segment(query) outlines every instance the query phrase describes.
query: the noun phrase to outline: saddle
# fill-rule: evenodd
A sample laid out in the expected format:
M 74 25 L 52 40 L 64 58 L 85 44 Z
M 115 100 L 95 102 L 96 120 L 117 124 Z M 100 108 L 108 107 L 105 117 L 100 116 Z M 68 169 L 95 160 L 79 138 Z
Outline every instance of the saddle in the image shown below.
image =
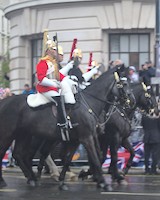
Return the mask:
M 57 105 L 57 101 L 53 102 L 54 100 L 53 98 L 53 101 L 52 101 L 45 97 L 44 95 L 40 93 L 35 93 L 37 94 L 31 94 L 27 96 L 27 104 L 32 108 L 37 108 L 47 105 L 51 103 L 55 105 Z M 60 127 L 61 136 L 63 141 L 70 141 L 69 133 L 68 129 L 72 129 L 74 127 L 78 125 L 76 124 L 72 124 L 70 119 L 69 114 L 71 110 L 69 108 L 65 108 L 65 106 L 64 102 L 60 101 L 62 102 L 62 105 L 63 113 L 66 119 L 66 125 L 68 126 L 62 128 Z M 57 111 L 56 113 L 54 108 L 52 108 L 53 115 L 56 117 L 57 115 Z M 63 97 L 62 99 L 64 100 Z

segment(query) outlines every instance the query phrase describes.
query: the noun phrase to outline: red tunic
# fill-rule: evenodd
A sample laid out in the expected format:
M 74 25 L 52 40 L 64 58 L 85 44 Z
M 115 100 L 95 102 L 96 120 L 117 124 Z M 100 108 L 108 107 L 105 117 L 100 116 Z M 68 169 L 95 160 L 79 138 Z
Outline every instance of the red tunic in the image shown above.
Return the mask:
M 42 93 L 54 90 L 54 91 L 58 91 L 58 88 L 54 87 L 40 85 L 40 84 L 44 77 L 47 77 L 47 72 L 48 68 L 49 68 L 47 63 L 46 60 L 42 60 L 37 64 L 36 68 L 37 74 L 37 76 L 39 83 L 38 83 L 36 88 L 39 93 Z M 59 72 L 60 76 L 60 81 L 62 81 L 65 76 Z M 52 73 L 54 73 L 53 71 Z

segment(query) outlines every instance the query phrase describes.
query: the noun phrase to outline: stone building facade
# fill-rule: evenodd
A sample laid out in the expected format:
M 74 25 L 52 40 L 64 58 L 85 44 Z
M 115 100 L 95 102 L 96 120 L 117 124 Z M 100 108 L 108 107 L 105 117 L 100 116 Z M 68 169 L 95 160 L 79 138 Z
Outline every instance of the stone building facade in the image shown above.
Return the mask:
M 0 0 L 0 67 L 1 65 L 1 64 L 6 55 L 6 53 L 7 53 L 9 49 L 8 50 L 9 36 L 9 22 L 6 18 L 4 14 L 2 0 Z
M 52 38 L 57 32 L 59 44 L 63 45 L 64 53 L 64 59 L 63 64 L 68 62 L 72 44 L 74 38 L 78 38 L 77 47 L 82 49 L 83 53 L 83 68 L 88 65 L 89 53 L 93 51 L 93 58 L 103 65 L 103 70 L 106 70 L 108 65 L 109 60 L 113 60 L 117 58 L 123 59 L 126 65 L 133 65 L 139 68 L 139 66 L 148 60 L 154 61 L 155 43 L 155 0 L 75 0 L 4 0 L 5 4 L 5 16 L 9 19 L 10 23 L 10 86 L 13 92 L 17 94 L 21 92 L 25 83 L 32 84 L 32 75 L 35 71 L 36 62 L 42 54 L 42 38 L 44 29 L 48 29 L 50 38 Z

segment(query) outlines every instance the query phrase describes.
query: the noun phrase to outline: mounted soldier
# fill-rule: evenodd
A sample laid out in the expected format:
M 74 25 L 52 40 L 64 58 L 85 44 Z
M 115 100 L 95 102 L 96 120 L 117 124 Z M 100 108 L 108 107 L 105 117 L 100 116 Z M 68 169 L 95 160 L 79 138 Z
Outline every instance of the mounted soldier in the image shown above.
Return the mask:
M 72 91 L 72 85 L 76 83 L 71 80 L 69 80 L 67 76 L 66 77 L 68 71 L 72 68 L 73 68 L 73 61 L 67 64 L 66 66 L 59 70 L 58 64 L 59 65 L 58 49 L 56 43 L 48 38 L 48 36 L 46 32 L 44 32 L 44 36 L 45 46 L 43 56 L 40 60 L 36 67 L 36 70 L 38 82 L 36 87 L 38 96 L 43 99 L 45 99 L 49 102 L 54 102 L 57 107 L 57 114 L 58 112 L 57 121 L 57 125 L 61 128 L 61 132 L 65 130 L 69 127 L 68 122 L 68 121 L 65 109 L 65 104 L 69 107 L 75 104 L 75 100 L 74 95 Z M 26 100 L 31 103 L 32 97 L 32 96 L 31 96 Z
M 83 55 L 82 54 L 82 50 L 78 48 L 76 48 L 77 39 L 75 39 L 74 38 L 73 43 L 70 56 L 70 60 L 73 60 L 74 62 L 73 68 L 68 72 L 68 75 L 73 75 L 77 77 L 78 78 L 79 86 L 80 89 L 85 89 L 87 85 L 89 85 L 88 81 L 96 74 L 98 73 L 98 70 L 99 66 L 94 66 L 89 70 L 86 72 L 84 72 L 80 66 L 80 63 L 81 65 Z M 91 63 L 95 64 L 94 62 Z
M 92 59 L 93 54 L 94 53 L 90 52 L 89 61 L 87 69 L 87 72 L 91 71 L 93 68 L 97 68 L 98 69 L 97 73 L 92 76 L 89 80 L 90 83 L 92 83 L 92 81 L 93 81 L 99 77 L 102 73 L 99 69 L 99 65 L 97 61 Z

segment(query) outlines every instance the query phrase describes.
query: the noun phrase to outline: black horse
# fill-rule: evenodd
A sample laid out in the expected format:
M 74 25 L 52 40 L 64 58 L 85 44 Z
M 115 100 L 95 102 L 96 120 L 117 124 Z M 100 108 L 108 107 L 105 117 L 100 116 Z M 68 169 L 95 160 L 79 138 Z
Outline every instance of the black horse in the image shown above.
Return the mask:
M 27 155 L 29 152 L 29 147 L 31 142 L 32 136 L 35 136 L 51 142 L 53 145 L 54 141 L 56 143 L 62 140 L 59 128 L 57 125 L 56 111 L 56 107 L 47 106 L 39 109 L 34 109 L 29 107 L 26 101 L 26 96 L 20 95 L 16 95 L 3 100 L 0 103 L 0 119 L 1 117 L 0 126 L 0 165 L 2 164 L 2 160 L 5 153 L 8 148 L 14 139 L 16 139 L 16 143 L 15 150 L 14 154 L 17 161 L 24 174 L 27 178 L 30 184 L 30 181 L 35 182 L 37 181 L 32 169 L 31 160 Z M 127 94 L 121 82 L 117 77 L 117 73 L 121 74 L 121 70 L 120 66 L 115 67 L 115 68 L 108 72 L 103 73 L 93 84 L 80 93 L 76 95 L 77 102 L 70 114 L 71 119 L 73 124 L 78 123 L 78 126 L 70 130 L 70 138 L 73 148 L 79 143 L 83 144 L 87 151 L 89 159 L 93 166 L 93 173 L 97 179 L 97 185 L 107 190 L 108 186 L 103 178 L 99 156 L 96 149 L 99 145 L 97 139 L 96 126 L 98 117 L 106 105 L 107 104 L 111 104 L 115 101 L 115 97 L 123 103 L 128 103 L 128 96 L 130 96 L 131 103 L 134 103 L 134 99 L 132 93 Z M 0 168 L 0 185 L 2 186 L 6 184 L 2 176 L 2 172 Z M 60 179 L 63 186 L 64 177 L 62 175 Z M 20 158 L 23 153 L 23 159 Z M 115 78 L 115 73 L 116 75 L 116 81 Z
M 122 176 L 119 175 L 117 167 L 117 151 L 120 146 L 120 145 L 127 149 L 130 153 L 130 157 L 124 169 L 123 168 L 123 173 L 124 175 L 128 173 L 129 168 L 131 167 L 134 156 L 135 155 L 134 150 L 128 139 L 129 135 L 130 137 L 131 129 L 130 122 L 132 118 L 136 108 L 137 107 L 144 110 L 148 113 L 150 113 L 153 108 L 156 114 L 158 114 L 158 107 L 155 96 L 153 92 L 149 90 L 143 90 L 143 88 L 141 84 L 135 84 L 137 85 L 132 85 L 134 96 L 135 94 L 136 101 L 136 105 L 133 109 L 129 110 L 122 110 L 121 108 L 116 111 L 111 117 L 111 118 L 106 125 L 105 129 L 106 135 L 105 133 L 106 137 L 107 144 L 103 150 L 103 154 L 104 152 L 106 155 L 106 150 L 107 146 L 110 146 L 111 158 L 110 172 L 112 173 L 112 178 L 117 180 L 118 181 L 122 180 Z M 103 139 L 102 141 L 101 145 L 103 143 Z
M 69 166 L 70 162 L 71 159 L 75 151 L 79 144 L 78 142 L 73 148 L 73 145 L 70 143 L 63 142 L 61 146 L 61 150 L 60 157 L 64 166 L 63 170 L 62 171 L 60 176 L 60 180 L 63 179 L 65 173 Z M 40 178 L 44 163 L 44 162 L 50 151 L 50 145 L 49 147 L 48 142 L 47 142 L 42 145 L 41 146 L 40 150 L 41 154 L 40 161 L 38 165 L 38 178 L 39 176 Z M 123 84 L 127 86 L 128 88 L 128 82 L 123 80 Z M 98 145 L 96 149 L 99 149 L 99 152 L 101 151 L 99 146 Z M 110 106 L 111 104 L 107 104 L 106 109 L 107 111 L 108 106 Z M 123 104 L 123 106 L 121 103 L 121 106 L 125 107 L 127 105 Z M 117 105 L 115 106 L 113 102 L 111 107 L 113 106 L 116 107 Z M 33 142 L 33 146 L 32 149 L 34 149 L 35 145 Z M 53 144 L 52 149 L 56 148 L 55 147 Z M 35 156 L 35 151 L 32 156 L 32 159 L 34 154 Z M 99 153 L 100 157 L 101 157 L 101 153 Z M 102 117 L 103 119 L 103 115 L 102 113 Z M 35 141 L 37 142 L 37 138 Z M 40 140 L 40 144 L 42 143 Z M 40 146 L 39 144 L 38 146 Z M 134 105 L 135 107 L 135 104 Z M 99 122 L 99 119 L 98 120 Z M 95 178 L 96 180 L 96 177 Z
M 107 122 L 105 126 L 105 134 L 99 136 L 100 144 L 103 155 L 102 164 L 106 158 L 106 153 L 108 149 L 109 146 L 110 148 L 111 158 L 111 162 L 110 167 L 108 172 L 112 174 L 112 178 L 118 182 L 119 182 L 124 179 L 124 175 L 123 177 L 118 171 L 117 164 L 118 157 L 117 159 L 117 152 L 119 147 L 122 146 L 127 149 L 130 153 L 130 157 L 124 169 L 123 170 L 123 175 L 127 174 L 130 167 L 131 167 L 134 156 L 135 155 L 134 150 L 128 139 L 130 135 L 131 131 L 131 124 L 130 122 L 133 116 L 134 112 L 137 106 L 138 107 L 144 110 L 148 113 L 149 113 L 154 109 L 155 114 L 158 114 L 158 107 L 155 96 L 152 90 L 151 89 L 147 89 L 143 84 L 133 84 L 131 87 L 133 90 L 134 95 L 136 99 L 136 106 L 131 109 L 125 109 L 125 110 L 120 107 L 111 106 L 110 111 L 112 108 L 112 111 L 109 115 L 107 112 Z M 92 174 L 91 171 L 93 170 L 90 170 L 86 172 L 85 171 L 81 171 L 79 177 L 84 179 L 87 175 Z

